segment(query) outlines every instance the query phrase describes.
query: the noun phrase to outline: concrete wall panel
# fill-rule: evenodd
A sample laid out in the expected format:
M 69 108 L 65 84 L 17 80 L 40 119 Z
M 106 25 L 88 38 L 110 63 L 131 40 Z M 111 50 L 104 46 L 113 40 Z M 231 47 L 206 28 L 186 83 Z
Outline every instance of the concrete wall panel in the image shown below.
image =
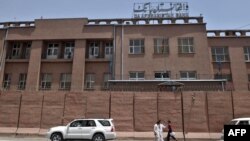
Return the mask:
M 167 93 L 163 92 L 165 93 L 158 93 L 158 119 L 160 119 L 164 122 L 163 123 L 167 124 L 167 121 L 170 120 L 171 120 L 174 131 L 182 131 L 182 122 L 181 105 L 181 96 L 179 92 L 179 94 L 175 93 Z
M 133 131 L 134 127 L 133 122 L 133 111 L 134 105 L 133 101 L 134 95 L 133 93 L 126 93 L 112 92 L 111 95 L 111 118 L 113 118 L 115 125 L 117 131 Z
M 246 117 L 250 117 L 250 101 L 249 103 L 250 99 L 250 92 L 246 92 L 242 91 L 242 92 L 239 91 L 235 92 L 237 91 L 233 92 L 234 106 L 234 110 L 235 118 Z
M 63 122 L 64 120 L 64 125 L 73 120 L 73 119 L 80 118 L 85 118 L 86 110 L 86 95 L 81 93 L 72 93 L 74 94 L 68 93 L 66 96 L 65 103 L 64 118 Z
M 134 130 L 137 131 L 152 131 L 153 129 L 153 125 L 156 123 L 157 119 L 157 94 L 155 93 L 137 93 L 136 95 L 135 93 L 134 104 Z
M 208 132 L 207 113 L 206 109 L 205 94 L 204 92 L 184 92 L 183 94 L 184 114 L 185 132 Z
M 223 129 L 223 125 L 232 119 L 233 117 L 232 105 L 231 92 L 208 92 L 207 96 L 208 100 L 208 106 L 209 120 L 210 132 L 219 132 Z
M 21 109 L 20 114 L 19 127 L 32 128 L 40 128 L 41 116 L 42 109 L 43 95 L 37 95 L 26 94 L 22 95 Z
M 87 107 L 86 118 L 109 118 L 110 110 L 110 94 L 108 93 L 89 92 L 85 94 L 87 94 Z
M 54 126 L 58 126 L 63 124 L 63 118 L 64 104 L 65 94 L 54 94 L 50 93 L 52 94 L 45 94 L 44 97 L 43 107 L 42 111 L 42 115 L 41 128 L 49 128 Z
M 0 95 L 0 127 L 17 127 L 19 114 L 19 110 L 20 100 L 21 96 L 19 95 L 9 94 L 5 94 L 7 95 Z

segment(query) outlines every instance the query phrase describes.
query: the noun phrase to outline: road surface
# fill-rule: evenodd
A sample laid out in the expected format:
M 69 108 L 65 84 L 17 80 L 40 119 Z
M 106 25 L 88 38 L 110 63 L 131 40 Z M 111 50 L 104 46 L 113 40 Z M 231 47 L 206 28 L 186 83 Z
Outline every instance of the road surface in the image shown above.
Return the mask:
M 44 137 L 33 137 L 25 136 L 21 137 L 9 136 L 10 137 L 4 136 L 0 136 L 0 141 L 50 141 Z M 186 139 L 186 141 L 221 141 L 219 140 L 214 140 L 208 139 L 210 140 L 201 139 L 203 140 L 191 139 Z M 113 140 L 116 141 L 153 141 L 151 140 L 144 140 L 146 139 L 142 140 L 136 140 L 128 139 L 126 140 Z M 184 141 L 181 139 L 177 140 L 180 141 Z M 80 140 L 76 140 L 74 141 L 78 141 Z

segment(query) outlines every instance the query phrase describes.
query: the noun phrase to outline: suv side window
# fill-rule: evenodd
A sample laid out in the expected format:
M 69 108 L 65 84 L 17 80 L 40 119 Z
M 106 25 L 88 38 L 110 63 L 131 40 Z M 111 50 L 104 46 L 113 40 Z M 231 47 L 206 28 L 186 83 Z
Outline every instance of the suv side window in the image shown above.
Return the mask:
M 82 127 L 83 125 L 81 120 L 76 120 L 78 121 L 75 121 L 70 124 L 70 127 Z
M 237 124 L 240 125 L 249 125 L 249 121 L 241 121 Z
M 95 127 L 96 125 L 94 120 L 87 120 L 87 122 L 86 126 L 89 127 Z
M 98 120 L 99 123 L 103 126 L 111 126 L 110 122 L 107 120 Z

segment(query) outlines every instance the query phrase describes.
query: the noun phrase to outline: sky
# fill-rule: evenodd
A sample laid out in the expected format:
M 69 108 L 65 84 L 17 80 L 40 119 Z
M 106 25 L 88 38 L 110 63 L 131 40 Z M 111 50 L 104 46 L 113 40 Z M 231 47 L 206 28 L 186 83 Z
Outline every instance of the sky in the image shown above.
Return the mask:
M 94 19 L 117 18 L 132 18 L 133 8 L 133 3 L 150 2 L 188 2 L 189 6 L 189 16 L 200 16 L 201 13 L 204 18 L 204 20 L 207 24 L 207 29 L 250 29 L 250 0 L 0 0 L 0 22 L 15 21 L 33 21 L 34 19 L 38 19 L 42 17 L 45 19 L 50 18 L 85 18 Z

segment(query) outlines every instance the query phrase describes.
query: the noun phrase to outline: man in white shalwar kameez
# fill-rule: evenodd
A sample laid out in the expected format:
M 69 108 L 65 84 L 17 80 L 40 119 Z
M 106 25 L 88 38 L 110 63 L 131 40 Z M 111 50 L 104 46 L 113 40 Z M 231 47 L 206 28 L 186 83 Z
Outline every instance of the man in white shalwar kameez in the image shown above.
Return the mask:
M 154 125 L 154 129 L 155 141 L 164 141 L 163 136 L 163 128 L 166 128 L 166 125 L 165 127 L 162 123 L 161 125 L 161 120 L 157 121 L 158 122 Z

